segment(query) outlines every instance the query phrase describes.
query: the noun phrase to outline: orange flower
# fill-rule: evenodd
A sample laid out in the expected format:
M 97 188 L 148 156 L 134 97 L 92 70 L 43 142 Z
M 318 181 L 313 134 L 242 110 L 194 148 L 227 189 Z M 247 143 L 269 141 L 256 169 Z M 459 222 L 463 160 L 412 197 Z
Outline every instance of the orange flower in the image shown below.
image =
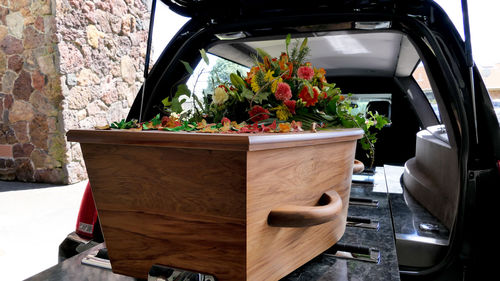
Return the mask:
M 291 127 L 290 123 L 280 123 L 279 126 L 279 132 L 282 133 L 287 133 L 291 131 Z
M 247 78 L 245 79 L 248 84 L 251 84 L 251 81 L 255 74 L 259 71 L 260 71 L 260 67 L 259 66 L 255 66 L 251 68 L 250 72 L 247 72 Z
M 265 56 L 263 60 L 264 62 L 265 69 L 268 70 L 271 68 L 271 63 L 269 57 Z
M 312 96 L 308 89 L 305 85 L 299 94 L 299 98 L 301 98 L 303 102 L 307 103 L 305 105 L 306 107 L 313 106 L 318 102 L 319 91 L 318 91 L 316 87 L 314 87 L 312 88 L 313 92 Z
M 281 70 L 283 71 L 287 69 L 288 59 L 289 59 L 287 54 L 283 52 L 282 52 L 280 56 L 279 65 Z

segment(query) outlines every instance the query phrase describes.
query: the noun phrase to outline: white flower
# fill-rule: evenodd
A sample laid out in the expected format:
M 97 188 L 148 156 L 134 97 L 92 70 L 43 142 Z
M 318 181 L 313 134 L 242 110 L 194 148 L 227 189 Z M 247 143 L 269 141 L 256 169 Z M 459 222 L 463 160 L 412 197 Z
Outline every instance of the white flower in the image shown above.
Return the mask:
M 225 89 L 221 87 L 217 87 L 214 92 L 213 99 L 213 103 L 219 105 L 221 105 L 228 100 L 229 97 Z

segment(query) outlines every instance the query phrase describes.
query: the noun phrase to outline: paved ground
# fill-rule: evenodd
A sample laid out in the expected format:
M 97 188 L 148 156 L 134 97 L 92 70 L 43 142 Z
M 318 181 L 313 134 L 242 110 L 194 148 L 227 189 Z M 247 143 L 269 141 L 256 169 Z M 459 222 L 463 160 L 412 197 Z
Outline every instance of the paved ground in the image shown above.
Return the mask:
M 80 203 L 86 183 L 85 181 L 74 185 L 59 186 L 40 184 L 0 181 L 0 280 L 6 280 L 10 281 L 23 280 L 57 263 L 58 246 L 63 241 L 67 234 L 75 230 L 76 218 Z

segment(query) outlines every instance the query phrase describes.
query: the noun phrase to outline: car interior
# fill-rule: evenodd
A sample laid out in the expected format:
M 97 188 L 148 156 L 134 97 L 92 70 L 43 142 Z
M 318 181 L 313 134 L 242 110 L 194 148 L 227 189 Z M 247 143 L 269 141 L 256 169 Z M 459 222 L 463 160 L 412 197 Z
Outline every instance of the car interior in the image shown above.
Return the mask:
M 412 230 L 408 231 L 405 215 L 393 214 L 395 229 L 396 246 L 400 270 L 418 270 L 436 265 L 446 252 L 452 227 L 457 213 L 459 182 L 450 178 L 458 179 L 459 172 L 456 151 L 456 143 L 448 138 L 445 123 L 440 122 L 441 118 L 432 89 L 429 84 L 424 61 L 419 50 L 408 36 L 402 32 L 386 28 L 389 23 L 379 22 L 362 25 L 359 29 L 349 30 L 327 30 L 323 27 L 308 27 L 303 29 L 322 29 L 314 32 L 305 31 L 292 34 L 292 41 L 302 41 L 307 36 L 311 54 L 307 59 L 313 66 L 326 69 L 327 80 L 341 89 L 343 94 L 351 94 L 350 98 L 356 110 L 377 112 L 389 118 L 390 123 L 377 133 L 374 167 L 388 165 L 404 167 L 404 173 L 401 179 L 401 184 L 404 188 L 404 209 L 412 213 Z M 242 33 L 216 34 L 217 40 L 204 48 L 215 60 L 223 59 L 247 68 L 251 67 L 258 56 L 258 49 L 262 49 L 273 57 L 279 57 L 285 46 L 284 35 L 249 37 Z M 356 159 L 361 160 L 368 168 L 370 161 L 358 144 Z M 420 79 L 424 75 L 424 82 L 414 79 L 417 71 Z M 197 69 L 204 67 L 201 61 Z

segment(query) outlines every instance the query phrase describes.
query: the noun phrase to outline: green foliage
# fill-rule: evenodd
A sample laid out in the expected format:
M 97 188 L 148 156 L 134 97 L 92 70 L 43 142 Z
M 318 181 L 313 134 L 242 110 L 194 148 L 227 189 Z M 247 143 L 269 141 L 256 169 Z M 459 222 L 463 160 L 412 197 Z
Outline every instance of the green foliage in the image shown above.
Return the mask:
M 138 120 L 134 119 L 127 121 L 124 119 L 120 120 L 122 121 L 117 122 L 113 122 L 110 126 L 111 128 L 116 129 L 126 129 L 137 128 L 138 126 Z
M 187 72 L 192 75 L 194 71 L 193 70 L 191 66 L 190 66 L 188 62 L 181 60 L 181 62 L 184 66 Z
M 205 50 L 204 49 L 200 49 L 200 52 L 201 56 L 206 64 L 208 65 L 210 64 L 209 59 L 207 55 Z

